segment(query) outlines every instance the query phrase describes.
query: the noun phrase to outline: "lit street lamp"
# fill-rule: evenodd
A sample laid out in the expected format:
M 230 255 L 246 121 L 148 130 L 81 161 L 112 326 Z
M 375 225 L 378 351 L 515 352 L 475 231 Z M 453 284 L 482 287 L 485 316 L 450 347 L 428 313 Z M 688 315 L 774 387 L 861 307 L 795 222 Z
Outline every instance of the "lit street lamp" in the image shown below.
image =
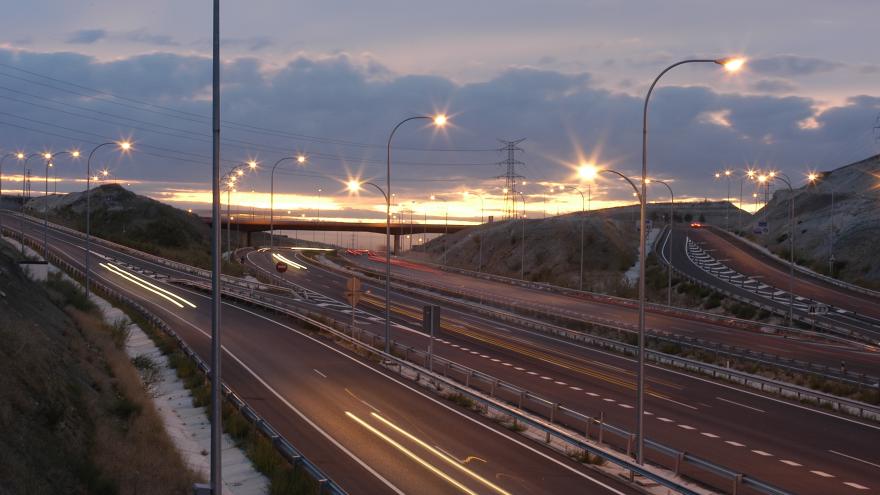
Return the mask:
M 47 152 L 42 156 L 46 159 L 45 182 L 44 207 L 44 258 L 48 260 L 48 218 L 49 214 L 48 195 L 48 184 L 49 168 L 54 166 L 53 161 L 55 157 L 65 154 L 69 154 L 74 158 L 79 158 L 80 154 L 79 150 L 74 150 L 70 151 L 63 151 L 52 154 Z
M 447 123 L 447 119 L 446 115 L 440 114 L 435 116 L 417 116 L 409 117 L 401 121 L 394 126 L 391 131 L 387 142 L 386 181 L 386 274 L 386 294 L 385 307 L 386 311 L 385 324 L 385 352 L 390 353 L 390 290 L 391 268 L 391 200 L 392 195 L 391 188 L 391 151 L 393 138 L 397 130 L 404 124 L 410 121 L 417 120 L 427 120 L 432 122 L 437 127 L 444 127 Z
M 670 205 L 670 218 L 669 222 L 670 232 L 670 237 L 674 226 L 674 194 L 672 189 L 667 182 L 661 180 L 651 179 L 647 179 L 648 183 L 653 182 L 664 185 L 669 191 L 671 200 Z M 669 256 L 667 263 L 668 286 L 667 295 L 667 306 L 672 306 L 671 302 L 672 294 L 672 258 L 674 250 L 672 248 L 670 243 Z
M 24 157 L 23 157 L 22 166 L 22 184 L 21 207 L 22 216 L 20 218 L 21 240 L 21 253 L 24 257 L 24 242 L 25 244 L 24 221 L 25 199 L 26 179 L 27 174 L 26 171 L 26 164 L 32 157 L 44 155 L 40 153 L 32 153 Z M 19 152 L 19 160 L 22 159 L 22 154 Z M 88 293 L 88 287 L 87 289 L 87 295 Z
M 90 291 L 90 269 L 91 251 L 90 247 L 91 243 L 90 226 L 90 186 L 92 178 L 91 173 L 90 162 L 96 151 L 105 146 L 115 145 L 123 152 L 131 151 L 132 145 L 129 141 L 113 142 L 112 141 L 100 144 L 93 148 L 89 154 L 87 161 L 86 182 L 87 182 L 86 197 L 86 259 L 85 274 L 86 284 L 85 282 L 86 297 L 88 298 Z
M 790 253 L 789 260 L 789 286 L 788 325 L 791 326 L 793 319 L 793 302 L 794 298 L 793 291 L 794 269 L 794 251 L 795 247 L 794 242 L 795 233 L 794 216 L 794 191 L 790 179 L 784 174 L 776 172 L 772 172 L 766 176 L 761 176 L 759 180 L 763 179 L 768 182 L 775 179 L 782 181 L 789 189 L 789 249 Z
M 438 200 L 443 202 L 445 207 L 445 221 L 443 249 L 443 266 L 446 266 L 447 262 L 448 240 L 447 241 L 448 231 L 448 200 L 441 197 L 437 197 L 436 195 L 431 195 L 430 198 L 433 202 L 434 201 Z
M 521 241 L 521 280 L 524 280 L 524 268 L 525 246 L 525 231 L 526 209 L 526 202 L 525 197 L 522 191 L 517 191 L 521 198 L 523 205 L 523 211 L 521 217 L 522 228 Z
M 275 162 L 271 170 L 270 177 L 270 237 L 269 242 L 270 254 L 273 247 L 274 233 L 274 174 L 278 165 L 283 162 L 289 160 L 295 160 L 300 166 L 306 162 L 306 156 L 301 154 L 296 156 L 291 156 L 282 158 Z
M 25 157 L 24 153 L 18 152 L 8 153 L 0 157 L 0 203 L 2 203 L 2 165 L 6 158 L 11 157 L 15 157 L 20 160 L 24 159 Z M 0 216 L 0 227 L 2 227 L 2 216 Z M 0 233 L 2 233 L 2 229 L 0 229 Z
M 746 60 L 742 58 L 728 58 L 724 59 L 690 59 L 677 62 L 664 69 L 653 81 L 649 88 L 644 101 L 643 112 L 642 166 L 640 204 L 640 237 L 639 266 L 639 331 L 638 344 L 639 348 L 638 359 L 638 398 L 636 412 L 637 417 L 636 430 L 637 440 L 636 451 L 638 464 L 644 464 L 644 412 L 645 402 L 644 389 L 645 349 L 644 345 L 645 337 L 645 310 L 646 302 L 645 275 L 646 253 L 646 228 L 647 212 L 646 205 L 647 185 L 645 181 L 648 177 L 647 163 L 648 157 L 647 145 L 648 141 L 648 107 L 651 95 L 656 85 L 663 76 L 672 69 L 685 64 L 696 63 L 711 63 L 720 65 L 730 72 L 739 71 L 743 66 Z

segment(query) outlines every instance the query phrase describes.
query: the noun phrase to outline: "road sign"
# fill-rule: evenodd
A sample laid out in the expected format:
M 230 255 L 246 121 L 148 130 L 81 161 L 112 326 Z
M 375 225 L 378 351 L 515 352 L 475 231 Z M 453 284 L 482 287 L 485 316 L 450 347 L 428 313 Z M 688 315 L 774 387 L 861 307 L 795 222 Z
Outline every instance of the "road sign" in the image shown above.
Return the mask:
M 361 298 L 362 292 L 358 291 L 349 291 L 345 291 L 345 296 L 347 300 L 351 306 L 357 306 Z
M 287 271 L 288 267 L 286 263 L 280 261 L 275 264 L 276 269 L 279 273 L 283 273 Z
M 826 315 L 829 309 L 827 305 L 820 303 L 812 304 L 809 306 L 808 313 L 812 315 Z

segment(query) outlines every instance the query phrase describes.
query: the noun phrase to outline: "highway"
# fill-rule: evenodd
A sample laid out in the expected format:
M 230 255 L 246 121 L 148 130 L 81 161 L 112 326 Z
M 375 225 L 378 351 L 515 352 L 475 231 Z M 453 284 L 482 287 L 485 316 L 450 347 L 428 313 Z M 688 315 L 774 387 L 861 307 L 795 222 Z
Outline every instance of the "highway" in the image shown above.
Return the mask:
M 721 235 L 710 228 L 677 228 L 672 231 L 667 242 L 662 242 L 667 256 L 670 251 L 674 252 L 673 263 L 676 269 L 707 284 L 786 311 L 788 307 L 789 274 L 788 268 L 750 246 L 727 235 Z M 809 276 L 796 270 L 793 285 L 795 314 L 812 318 L 808 313 L 810 304 L 823 303 L 831 308 L 826 316 L 815 316 L 816 320 L 850 331 L 857 332 L 880 343 L 880 299 L 842 288 Z
M 880 462 L 872 441 L 880 434 L 876 425 L 841 418 L 675 372 L 652 367 L 648 381 L 650 386 L 648 437 L 687 451 L 799 493 L 837 493 L 843 490 L 866 491 L 844 483 L 872 488 L 880 472 Z M 443 332 L 436 348 L 437 354 L 542 394 L 593 416 L 602 412 L 610 423 L 632 430 L 634 401 L 632 360 L 477 316 L 446 306 L 444 310 Z M 347 304 L 340 302 L 347 277 L 324 269 L 298 254 L 277 250 L 307 269 L 289 269 L 284 279 L 332 297 L 319 303 L 326 312 L 345 313 Z M 393 297 L 394 319 L 394 339 L 424 349 L 428 340 L 420 331 L 421 306 L 429 301 L 394 292 Z M 382 284 L 368 281 L 363 284 L 369 292 L 360 308 L 368 311 L 371 320 L 358 323 L 380 334 L 384 305 Z M 250 252 L 246 259 L 267 274 L 273 273 L 275 261 L 265 252 Z M 454 284 L 466 283 L 458 275 L 435 271 L 418 273 L 436 283 L 452 278 Z M 520 288 L 494 283 L 494 291 L 516 299 Z M 481 291 L 493 283 L 479 280 Z M 395 272 L 409 270 L 395 266 Z M 790 341 L 776 338 L 779 343 Z
M 223 303 L 224 381 L 335 481 L 351 494 L 413 493 L 418 494 L 479 493 L 634 493 L 632 489 L 582 466 L 565 457 L 531 443 L 502 428 L 429 395 L 380 368 L 284 323 L 267 313 Z M 95 279 L 134 298 L 160 316 L 207 361 L 210 342 L 210 305 L 207 296 L 161 281 L 162 277 L 184 277 L 181 273 L 94 243 L 93 272 Z M 75 266 L 84 266 L 83 240 L 79 237 L 53 230 L 49 236 L 50 248 Z M 25 229 L 28 234 L 41 239 L 42 228 L 38 221 L 27 220 Z M 19 223 L 4 213 L 4 225 L 15 229 Z M 148 272 L 160 277 L 145 277 Z

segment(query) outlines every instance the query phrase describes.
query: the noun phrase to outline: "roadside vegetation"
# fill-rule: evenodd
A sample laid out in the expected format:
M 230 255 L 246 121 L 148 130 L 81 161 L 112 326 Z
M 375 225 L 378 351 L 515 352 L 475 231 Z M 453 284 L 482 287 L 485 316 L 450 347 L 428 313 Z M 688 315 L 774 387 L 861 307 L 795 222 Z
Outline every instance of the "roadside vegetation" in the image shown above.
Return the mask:
M 0 432 L 0 492 L 37 494 L 86 493 L 102 495 L 190 493 L 197 476 L 186 465 L 165 431 L 158 414 L 123 348 L 127 326 L 121 323 L 108 325 L 75 285 L 53 276 L 45 285 L 27 280 L 14 261 L 16 255 L 7 244 L 0 242 L 0 367 Z

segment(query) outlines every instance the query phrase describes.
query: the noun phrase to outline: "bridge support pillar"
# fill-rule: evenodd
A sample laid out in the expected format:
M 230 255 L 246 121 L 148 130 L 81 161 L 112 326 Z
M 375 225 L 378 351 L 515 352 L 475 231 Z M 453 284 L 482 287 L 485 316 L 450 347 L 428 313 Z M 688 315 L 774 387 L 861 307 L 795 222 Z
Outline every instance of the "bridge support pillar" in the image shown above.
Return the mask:
M 400 248 L 400 235 L 394 235 L 393 238 L 393 248 L 392 253 L 395 255 L 399 254 Z

